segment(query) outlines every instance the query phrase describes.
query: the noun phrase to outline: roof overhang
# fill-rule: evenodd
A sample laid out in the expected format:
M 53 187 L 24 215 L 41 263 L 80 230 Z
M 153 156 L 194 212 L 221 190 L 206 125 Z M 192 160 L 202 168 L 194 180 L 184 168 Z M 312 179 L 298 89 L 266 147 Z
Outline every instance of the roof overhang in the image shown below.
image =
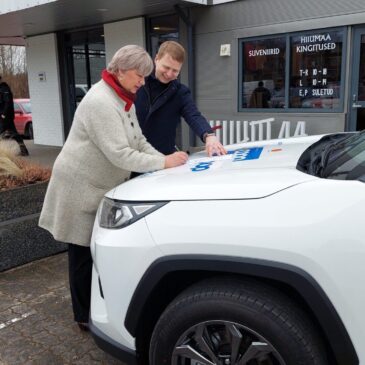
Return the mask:
M 3 0 L 0 5 L 0 44 L 21 45 L 25 45 L 25 38 L 32 36 L 64 30 L 68 30 L 94 26 L 121 20 L 148 15 L 175 12 L 174 8 L 177 4 L 182 7 L 187 7 L 201 5 L 211 5 L 204 3 L 207 1 L 173 0 L 27 0 L 27 2 L 14 0 Z
M 188 2 L 194 3 L 202 5 L 216 5 L 229 2 L 236 1 L 238 0 L 185 0 Z

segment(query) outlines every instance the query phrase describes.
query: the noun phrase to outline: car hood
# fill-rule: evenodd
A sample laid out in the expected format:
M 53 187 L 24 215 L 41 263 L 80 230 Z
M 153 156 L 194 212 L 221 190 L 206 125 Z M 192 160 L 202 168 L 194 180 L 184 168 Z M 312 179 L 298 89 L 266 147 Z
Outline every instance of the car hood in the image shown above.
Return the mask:
M 310 145 L 319 140 L 322 136 L 312 136 L 296 138 L 245 143 L 226 146 L 229 155 L 224 156 L 208 157 L 202 152 L 192 155 L 187 164 L 179 167 L 144 174 L 125 183 L 108 192 L 106 196 L 113 199 L 131 201 L 196 200 L 225 199 L 248 199 L 261 198 L 298 184 L 317 179 L 316 177 L 300 172 L 296 167 L 299 157 Z

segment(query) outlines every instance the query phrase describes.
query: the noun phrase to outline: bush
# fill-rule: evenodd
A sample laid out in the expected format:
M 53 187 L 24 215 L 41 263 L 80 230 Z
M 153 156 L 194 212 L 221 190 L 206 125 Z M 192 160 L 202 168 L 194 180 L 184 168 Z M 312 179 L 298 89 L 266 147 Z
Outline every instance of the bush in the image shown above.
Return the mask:
M 0 147 L 0 191 L 7 190 L 13 188 L 41 182 L 48 181 L 51 174 L 51 168 L 46 168 L 16 156 L 16 154 L 9 147 L 3 144 Z

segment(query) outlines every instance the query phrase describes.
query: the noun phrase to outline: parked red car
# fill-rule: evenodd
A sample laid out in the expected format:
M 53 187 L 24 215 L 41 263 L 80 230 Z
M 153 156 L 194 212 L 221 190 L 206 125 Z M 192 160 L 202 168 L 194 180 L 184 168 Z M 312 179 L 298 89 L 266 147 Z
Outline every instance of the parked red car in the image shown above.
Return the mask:
M 19 134 L 23 135 L 28 138 L 33 139 L 32 116 L 30 99 L 14 99 L 14 108 L 15 116 L 14 120 L 15 126 Z

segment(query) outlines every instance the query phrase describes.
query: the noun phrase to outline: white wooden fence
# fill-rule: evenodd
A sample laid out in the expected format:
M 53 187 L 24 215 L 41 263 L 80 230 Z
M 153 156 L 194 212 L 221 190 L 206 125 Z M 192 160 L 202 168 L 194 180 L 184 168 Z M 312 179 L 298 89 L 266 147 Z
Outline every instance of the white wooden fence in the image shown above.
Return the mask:
M 276 120 L 273 118 L 268 118 L 266 119 L 259 120 L 248 122 L 250 121 L 244 121 L 210 120 L 209 122 L 212 128 L 215 129 L 217 137 L 223 145 L 251 141 L 264 140 L 264 139 L 268 140 L 272 139 L 272 124 Z M 291 121 L 283 121 L 279 132 L 278 136 L 273 138 L 286 138 L 304 136 L 308 135 L 305 133 L 306 125 L 306 121 L 298 121 L 295 128 L 293 136 L 290 135 L 291 125 Z

